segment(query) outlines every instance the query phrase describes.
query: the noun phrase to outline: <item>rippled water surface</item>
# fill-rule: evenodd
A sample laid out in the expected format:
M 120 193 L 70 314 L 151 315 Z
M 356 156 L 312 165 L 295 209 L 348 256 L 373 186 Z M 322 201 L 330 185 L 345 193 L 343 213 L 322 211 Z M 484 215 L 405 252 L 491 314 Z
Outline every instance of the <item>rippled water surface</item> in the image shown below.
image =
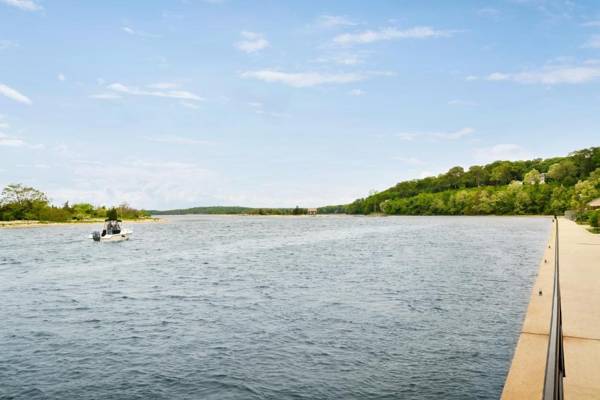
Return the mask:
M 541 218 L 459 217 L 240 217 L 193 216 L 168 218 L 167 223 L 133 225 L 133 240 L 121 243 L 95 243 L 85 237 L 94 227 L 88 225 L 0 230 L 0 399 L 385 399 L 399 398 L 432 399 L 499 398 L 540 258 L 549 233 L 549 220 Z

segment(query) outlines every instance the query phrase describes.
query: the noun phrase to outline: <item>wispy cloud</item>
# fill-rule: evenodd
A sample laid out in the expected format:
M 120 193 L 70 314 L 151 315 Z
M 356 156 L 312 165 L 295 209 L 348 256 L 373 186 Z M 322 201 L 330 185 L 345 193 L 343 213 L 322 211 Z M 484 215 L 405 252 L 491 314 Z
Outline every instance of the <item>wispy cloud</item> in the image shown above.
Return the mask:
M 448 100 L 448 105 L 457 106 L 473 106 L 477 105 L 477 103 L 472 101 L 457 99 L 453 99 L 449 101 Z
M 254 53 L 266 48 L 270 45 L 266 38 L 260 33 L 253 32 L 247 31 L 241 31 L 242 40 L 241 40 L 235 44 L 236 48 L 244 52 L 249 53 Z
M 21 139 L 14 137 L 9 136 L 1 132 L 0 133 L 0 146 L 15 147 L 20 147 L 26 145 L 26 142 Z
M 201 140 L 172 135 L 164 135 L 162 136 L 158 136 L 148 137 L 147 140 L 153 142 L 172 144 L 183 145 L 202 145 L 211 144 L 211 141 Z
M 402 30 L 393 27 L 383 28 L 375 31 L 369 30 L 357 33 L 347 33 L 336 36 L 333 40 L 334 43 L 340 45 L 366 44 L 376 42 L 403 39 L 422 39 L 444 37 L 452 36 L 453 31 L 443 30 L 439 30 L 426 26 L 420 26 Z
M 0 0 L 2 3 L 27 11 L 38 11 L 43 9 L 41 6 L 32 0 Z
M 124 26 L 120 29 L 124 32 L 130 35 L 135 36 L 146 38 L 157 38 L 162 37 L 159 35 L 145 32 L 134 29 L 128 26 Z
M 11 147 L 24 147 L 34 149 L 39 149 L 45 147 L 40 144 L 31 144 L 26 141 L 20 137 L 5 133 L 10 127 L 4 115 L 0 114 L 0 146 Z
M 496 17 L 500 16 L 501 12 L 498 9 L 490 7 L 485 7 L 477 10 L 477 14 L 480 16 L 487 17 Z
M 318 58 L 314 61 L 321 63 L 330 63 L 344 65 L 349 66 L 356 65 L 364 63 L 365 55 L 356 53 L 333 53 L 335 54 L 326 55 Z
M 324 28 L 333 28 L 347 26 L 354 26 L 358 24 L 349 18 L 345 16 L 335 15 L 321 15 L 317 17 L 317 26 Z
M 590 20 L 592 21 L 588 21 L 581 24 L 581 26 L 588 27 L 592 27 L 592 28 L 596 27 L 600 27 L 600 20 Z
M 348 93 L 353 96 L 361 96 L 365 94 L 365 91 L 364 91 L 360 89 L 353 89 L 348 92 Z
M 532 158 L 529 152 L 519 145 L 515 144 L 499 144 L 489 147 L 475 149 L 474 155 L 478 162 L 491 162 L 501 160 L 523 160 Z
M 475 132 L 474 128 L 466 127 L 456 131 L 442 132 L 402 132 L 395 135 L 405 141 L 412 141 L 420 139 L 433 140 L 457 140 L 473 134 Z
M 143 207 L 153 207 L 159 202 L 166 204 L 193 204 L 205 200 L 207 191 L 214 191 L 222 184 L 222 178 L 214 172 L 194 163 L 188 163 L 176 161 L 142 160 L 127 160 L 106 164 L 100 169 L 96 163 L 91 163 L 86 161 L 80 163 L 74 162 L 72 167 L 75 178 L 74 183 L 66 187 L 48 190 L 54 201 L 61 202 L 68 200 L 76 202 L 92 200 L 97 203 L 110 205 L 124 201 Z M 114 197 L 118 192 L 118 200 Z
M 339 73 L 327 74 L 315 72 L 306 72 L 292 73 L 266 69 L 267 70 L 247 71 L 242 73 L 240 77 L 255 79 L 271 83 L 281 83 L 290 86 L 299 88 L 316 86 L 326 84 L 345 84 L 360 81 L 366 79 L 365 75 L 357 73 Z
M 180 103 L 183 107 L 196 110 L 197 109 L 201 108 L 200 107 L 197 103 L 193 103 L 188 101 L 181 101 Z
M 194 101 L 203 101 L 203 98 L 191 92 L 185 90 L 171 89 L 162 90 L 149 88 L 152 90 L 125 85 L 121 83 L 112 83 L 106 87 L 108 89 L 118 93 L 136 96 L 147 96 L 171 98 Z
M 59 73 L 57 77 L 58 80 L 60 81 L 64 81 L 66 80 L 66 76 L 62 73 Z
M 581 46 L 584 48 L 592 48 L 596 49 L 600 48 L 600 35 L 593 35 Z
M 24 104 L 30 105 L 33 103 L 32 102 L 29 98 L 18 91 L 4 84 L 0 83 L 0 95 L 2 95 L 14 101 Z
M 14 41 L 5 39 L 1 39 L 3 40 L 0 40 L 0 51 L 12 48 L 14 48 L 18 47 L 18 43 Z
M 497 72 L 490 74 L 483 79 L 490 81 L 510 81 L 523 84 L 542 84 L 546 85 L 569 84 L 581 84 L 594 81 L 600 79 L 600 66 L 591 64 L 586 64 L 582 65 L 571 65 L 549 66 L 536 70 L 525 71 L 514 73 Z
M 264 104 L 260 102 L 254 101 L 252 101 L 247 103 L 254 111 L 256 114 L 270 117 L 281 118 L 287 118 L 291 117 L 291 115 L 287 113 L 269 111 L 265 109 Z

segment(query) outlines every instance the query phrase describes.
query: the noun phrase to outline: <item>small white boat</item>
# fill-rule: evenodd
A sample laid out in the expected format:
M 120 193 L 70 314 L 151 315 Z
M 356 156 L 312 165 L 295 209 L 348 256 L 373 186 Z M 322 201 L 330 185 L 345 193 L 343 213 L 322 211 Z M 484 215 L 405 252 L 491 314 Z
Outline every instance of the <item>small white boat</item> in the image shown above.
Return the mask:
M 133 232 L 130 230 L 122 229 L 122 220 L 106 220 L 102 232 L 94 231 L 89 237 L 97 242 L 116 242 L 129 240 L 130 237 Z

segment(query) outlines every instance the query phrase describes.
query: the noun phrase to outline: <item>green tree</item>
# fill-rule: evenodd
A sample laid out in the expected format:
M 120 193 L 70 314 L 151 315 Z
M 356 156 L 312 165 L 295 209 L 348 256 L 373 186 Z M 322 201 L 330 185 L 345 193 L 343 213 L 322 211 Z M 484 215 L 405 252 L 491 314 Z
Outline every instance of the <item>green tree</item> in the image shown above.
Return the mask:
M 537 184 L 540 182 L 541 178 L 541 173 L 535 168 L 525 174 L 523 179 L 523 183 L 528 184 Z
M 560 183 L 571 185 L 576 181 L 576 177 L 577 169 L 573 161 L 567 159 L 557 163 L 551 165 L 548 172 L 548 176 L 552 179 Z
M 38 190 L 31 187 L 27 187 L 20 184 L 12 184 L 5 187 L 2 192 L 0 196 L 0 205 L 12 204 L 16 204 L 23 205 L 36 201 L 48 203 L 48 199 L 44 193 Z
M 450 169 L 445 175 L 445 177 L 447 181 L 450 188 L 454 188 L 455 189 L 460 187 L 460 183 L 462 178 L 464 174 L 464 170 L 463 168 L 459 166 L 455 166 Z
M 478 187 L 486 183 L 489 178 L 489 174 L 483 167 L 479 166 L 472 166 L 471 168 L 470 166 L 468 173 L 472 178 L 474 182 L 474 186 Z
M 2 219 L 15 220 L 31 220 L 40 219 L 40 211 L 48 206 L 48 199 L 44 193 L 36 189 L 18 184 L 11 184 L 4 188 L 0 196 L 0 207 L 2 207 Z
M 502 162 L 502 163 L 492 169 L 490 176 L 490 178 L 494 183 L 502 185 L 503 184 L 507 184 L 511 181 L 512 177 L 510 163 L 506 162 Z
M 106 213 L 106 219 L 111 220 L 118 220 L 118 213 L 116 208 L 112 207 L 113 208 L 108 209 Z

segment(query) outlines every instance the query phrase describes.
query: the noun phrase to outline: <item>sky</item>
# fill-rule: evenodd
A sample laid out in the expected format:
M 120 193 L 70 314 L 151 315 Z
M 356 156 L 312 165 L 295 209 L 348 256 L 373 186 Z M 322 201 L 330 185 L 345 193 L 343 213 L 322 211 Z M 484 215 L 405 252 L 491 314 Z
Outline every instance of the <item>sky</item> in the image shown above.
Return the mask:
M 276 1 L 228 0 L 116 1 L 0 0 L 0 186 L 18 182 L 45 191 L 56 205 L 66 201 L 110 205 L 126 202 L 135 207 L 157 209 L 215 205 L 237 205 L 261 207 L 307 207 L 346 203 L 404 180 L 435 175 L 457 165 L 465 167 L 501 159 L 513 160 L 564 155 L 578 149 L 600 145 L 600 1 L 550 0 L 449 1 Z

